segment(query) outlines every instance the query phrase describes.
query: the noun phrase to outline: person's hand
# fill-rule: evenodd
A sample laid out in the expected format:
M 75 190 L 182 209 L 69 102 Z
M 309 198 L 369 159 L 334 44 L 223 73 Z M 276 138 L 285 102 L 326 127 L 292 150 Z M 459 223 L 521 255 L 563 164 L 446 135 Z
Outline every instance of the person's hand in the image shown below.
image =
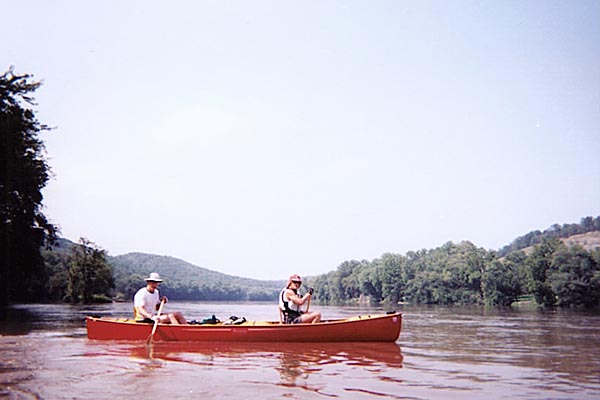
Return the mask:
M 309 286 L 308 292 L 311 296 L 314 292 L 314 288 L 310 287 Z
M 162 302 L 166 303 L 168 302 L 168 298 L 166 296 L 162 296 L 161 301 Z

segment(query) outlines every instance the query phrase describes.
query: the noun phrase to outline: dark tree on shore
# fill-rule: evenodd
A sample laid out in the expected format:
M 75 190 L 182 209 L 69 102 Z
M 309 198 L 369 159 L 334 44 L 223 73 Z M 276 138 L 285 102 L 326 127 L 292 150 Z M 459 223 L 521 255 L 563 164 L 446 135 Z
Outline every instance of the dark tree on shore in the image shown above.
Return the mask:
M 548 276 L 551 271 L 551 265 L 554 254 L 559 248 L 565 247 L 558 239 L 548 238 L 543 238 L 541 243 L 535 246 L 533 252 L 527 259 L 526 264 L 529 268 L 530 274 L 530 291 L 534 296 L 538 304 L 553 306 L 556 302 L 556 295 L 551 286 Z
M 106 258 L 106 251 L 100 248 L 94 243 L 85 238 L 80 238 L 79 245 L 73 247 L 69 262 L 69 268 L 67 274 L 66 300 L 72 303 L 83 303 L 87 304 L 97 302 L 101 297 L 110 300 L 110 291 L 114 286 L 113 271 Z
M 0 305 L 13 301 L 35 301 L 44 298 L 45 272 L 41 251 L 42 246 L 56 237 L 56 228 L 50 223 L 42 212 L 42 190 L 50 177 L 50 169 L 45 157 L 44 143 L 38 138 L 41 132 L 49 130 L 47 126 L 39 123 L 32 108 L 35 104 L 32 94 L 42 83 L 33 81 L 31 75 L 15 75 L 11 69 L 0 76 L 0 275 L 0 280 L 3 284 L 3 288 L 0 292 Z

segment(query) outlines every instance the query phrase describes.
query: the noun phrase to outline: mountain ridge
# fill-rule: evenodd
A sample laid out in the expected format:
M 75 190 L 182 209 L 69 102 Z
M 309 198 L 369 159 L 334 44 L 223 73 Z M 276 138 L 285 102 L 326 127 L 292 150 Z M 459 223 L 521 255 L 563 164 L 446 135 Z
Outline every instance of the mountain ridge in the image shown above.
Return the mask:
M 144 279 L 152 272 L 158 272 L 164 280 L 161 287 L 170 298 L 190 300 L 230 300 L 273 301 L 285 284 L 285 280 L 264 280 L 231 275 L 193 264 L 182 259 L 171 256 L 139 252 L 131 252 L 114 256 L 106 255 L 106 261 L 111 266 L 114 279 L 114 288 L 110 297 L 120 300 L 128 300 L 144 283 Z M 489 250 L 490 254 L 502 260 L 509 253 L 520 251 L 527 253 L 532 251 L 534 245 L 540 242 L 543 237 L 557 238 L 569 246 L 577 243 L 588 251 L 600 247 L 600 218 L 585 217 L 580 224 L 555 225 L 544 231 L 533 231 L 516 239 L 510 244 L 498 250 Z M 81 245 L 59 237 L 53 251 L 56 256 L 53 271 L 62 273 L 56 275 L 57 286 L 64 287 L 64 275 L 69 268 L 68 256 L 73 247 Z M 330 272 L 307 277 L 307 284 L 314 285 L 314 281 L 335 273 L 337 269 L 333 268 Z M 355 261 L 343 261 L 338 270 L 345 265 L 356 263 Z
M 285 283 L 283 280 L 261 280 L 230 275 L 198 266 L 181 259 L 170 256 L 152 254 L 137 252 L 133 252 L 120 255 L 107 257 L 107 261 L 113 268 L 115 283 L 119 297 L 128 298 L 143 284 L 143 280 L 152 272 L 158 272 L 164 280 L 161 286 L 165 293 L 170 293 L 170 297 L 177 299 L 216 300 L 252 300 L 261 301 L 274 299 Z

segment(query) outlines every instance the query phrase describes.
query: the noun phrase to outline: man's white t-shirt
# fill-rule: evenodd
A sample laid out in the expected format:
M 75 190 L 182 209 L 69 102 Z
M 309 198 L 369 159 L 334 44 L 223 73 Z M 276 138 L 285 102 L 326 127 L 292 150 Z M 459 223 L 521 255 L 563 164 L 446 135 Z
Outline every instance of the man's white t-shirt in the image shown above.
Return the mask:
M 143 306 L 145 310 L 153 314 L 154 314 L 156 309 L 156 305 L 160 303 L 160 299 L 159 290 L 155 289 L 153 294 L 149 292 L 146 287 L 145 287 L 138 290 L 134 297 L 134 301 L 135 317 L 136 320 L 142 320 L 145 318 L 137 313 L 137 307 Z

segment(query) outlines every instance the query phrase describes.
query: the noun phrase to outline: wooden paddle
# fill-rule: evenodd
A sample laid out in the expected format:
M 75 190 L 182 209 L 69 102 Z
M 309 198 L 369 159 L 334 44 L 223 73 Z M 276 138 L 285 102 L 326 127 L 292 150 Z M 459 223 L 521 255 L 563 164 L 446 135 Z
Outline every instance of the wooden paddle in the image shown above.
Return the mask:
M 164 297 L 160 304 L 157 314 L 155 322 L 151 333 L 147 339 L 146 344 L 150 344 L 152 341 L 157 328 L 162 310 L 165 303 Z

